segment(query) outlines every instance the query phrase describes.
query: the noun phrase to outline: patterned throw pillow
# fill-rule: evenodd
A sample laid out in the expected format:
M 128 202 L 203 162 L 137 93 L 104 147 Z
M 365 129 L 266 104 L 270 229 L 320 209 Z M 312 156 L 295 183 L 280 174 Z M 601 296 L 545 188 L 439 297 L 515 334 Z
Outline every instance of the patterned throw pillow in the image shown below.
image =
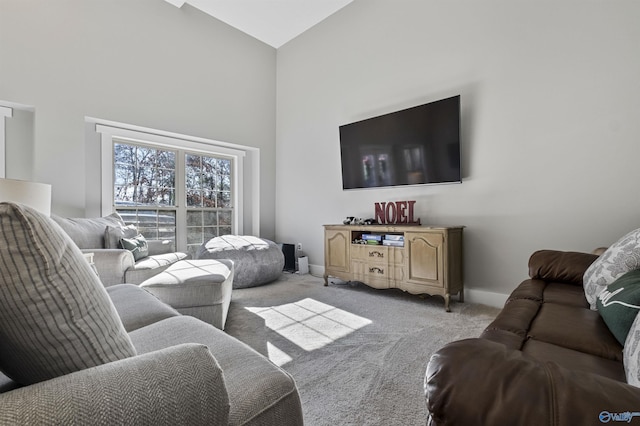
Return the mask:
M 120 243 L 122 248 L 131 251 L 136 261 L 147 257 L 149 252 L 148 248 L 148 244 L 144 236 L 139 234 L 132 238 L 121 238 Z
M 623 346 L 632 324 L 640 310 L 640 270 L 633 270 L 623 275 L 599 294 L 597 300 L 597 309 L 611 332 Z
M 640 388 L 640 314 L 635 319 L 628 334 L 624 345 L 623 354 L 623 361 L 627 383 Z
M 0 263 L 2 267 L 0 279 L 0 369 L 16 382 L 26 385 L 135 355 L 135 350 L 105 289 L 78 248 L 67 234 L 51 219 L 30 208 L 12 203 L 0 203 Z
M 623 237 L 607 249 L 586 271 L 583 278 L 583 285 L 586 299 L 589 303 L 592 310 L 596 310 L 596 300 L 599 293 L 616 280 L 621 275 L 631 270 L 640 269 L 640 229 L 636 229 Z

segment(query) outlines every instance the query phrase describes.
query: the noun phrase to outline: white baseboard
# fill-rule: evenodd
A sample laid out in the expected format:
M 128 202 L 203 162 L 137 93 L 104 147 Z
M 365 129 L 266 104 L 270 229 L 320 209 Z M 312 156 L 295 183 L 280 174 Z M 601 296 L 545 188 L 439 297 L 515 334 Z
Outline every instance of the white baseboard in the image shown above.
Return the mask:
M 481 304 L 499 308 L 503 308 L 506 301 L 509 295 L 507 294 L 492 292 L 488 291 L 465 288 L 464 291 L 464 298 L 465 302 Z
M 309 272 L 311 275 L 318 276 L 322 277 L 324 274 L 324 270 L 325 270 L 324 266 L 320 265 L 317 265 L 309 264 Z

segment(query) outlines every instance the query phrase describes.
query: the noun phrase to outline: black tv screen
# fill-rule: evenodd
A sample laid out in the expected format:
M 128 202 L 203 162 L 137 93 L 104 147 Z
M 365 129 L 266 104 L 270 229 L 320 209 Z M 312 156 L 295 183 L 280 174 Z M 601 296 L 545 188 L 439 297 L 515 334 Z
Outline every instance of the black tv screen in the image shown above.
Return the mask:
M 339 126 L 342 169 L 343 189 L 369 188 L 408 185 L 454 183 L 461 183 L 460 136 L 460 95 L 345 125 Z

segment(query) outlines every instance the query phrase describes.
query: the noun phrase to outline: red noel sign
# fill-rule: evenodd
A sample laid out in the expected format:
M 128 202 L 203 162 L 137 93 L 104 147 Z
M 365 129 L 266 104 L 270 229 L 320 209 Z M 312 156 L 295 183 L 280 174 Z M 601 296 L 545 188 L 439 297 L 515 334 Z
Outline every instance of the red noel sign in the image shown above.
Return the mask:
M 394 202 L 387 202 L 375 203 L 375 219 L 378 224 L 397 224 L 420 225 L 420 219 L 414 220 L 414 205 L 417 201 L 398 201 Z

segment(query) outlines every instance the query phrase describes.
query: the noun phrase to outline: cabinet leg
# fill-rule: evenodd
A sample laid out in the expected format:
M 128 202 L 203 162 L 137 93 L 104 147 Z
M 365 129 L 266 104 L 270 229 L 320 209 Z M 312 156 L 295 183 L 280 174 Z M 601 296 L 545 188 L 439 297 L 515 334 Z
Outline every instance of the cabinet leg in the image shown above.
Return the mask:
M 451 312 L 450 305 L 450 294 L 448 293 L 447 292 L 444 296 L 445 304 L 445 308 L 446 312 Z
M 328 275 L 324 275 L 323 277 L 324 279 L 324 286 L 328 286 Z
M 464 302 L 464 289 L 460 289 L 458 299 L 459 302 L 462 303 Z

